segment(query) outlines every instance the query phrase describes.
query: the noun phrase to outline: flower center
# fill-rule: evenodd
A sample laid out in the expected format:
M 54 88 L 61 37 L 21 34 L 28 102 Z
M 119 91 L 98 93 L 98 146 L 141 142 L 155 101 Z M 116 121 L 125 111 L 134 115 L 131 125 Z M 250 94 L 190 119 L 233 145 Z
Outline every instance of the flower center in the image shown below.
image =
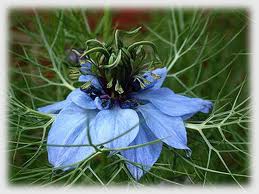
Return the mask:
M 122 40 L 122 36 L 135 34 L 141 29 L 138 28 L 129 32 L 116 30 L 114 34 L 114 40 L 108 43 L 104 43 L 94 39 L 88 40 L 86 43 L 86 49 L 73 49 L 70 57 L 78 66 L 79 71 L 75 71 L 75 67 L 71 70 L 70 77 L 75 78 L 79 76 L 84 76 L 85 79 L 91 75 L 100 86 L 99 88 L 93 84 L 93 80 L 89 80 L 81 86 L 81 90 L 91 97 L 101 108 L 107 109 L 112 107 L 116 102 L 123 108 L 133 108 L 137 106 L 138 102 L 130 97 L 130 93 L 139 91 L 152 86 L 152 82 L 148 78 L 147 72 L 161 65 L 161 62 L 157 54 L 156 47 L 152 42 L 146 41 L 135 42 L 129 45 L 125 45 Z

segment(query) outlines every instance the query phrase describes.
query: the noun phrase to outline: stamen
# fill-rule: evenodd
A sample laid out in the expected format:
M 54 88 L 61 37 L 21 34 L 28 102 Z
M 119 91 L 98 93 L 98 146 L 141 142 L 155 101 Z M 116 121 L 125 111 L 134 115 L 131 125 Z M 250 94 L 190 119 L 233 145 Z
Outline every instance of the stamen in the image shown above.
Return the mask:
M 126 100 L 122 102 L 120 102 L 120 106 L 122 109 L 135 108 L 140 104 L 134 99 L 129 99 L 127 100 Z
M 80 88 L 83 90 L 85 90 L 89 89 L 91 85 L 91 81 L 88 81 L 82 85 L 81 86 Z
M 157 80 L 161 78 L 161 76 L 153 73 L 151 71 L 151 76 L 155 79 Z
M 116 91 L 120 94 L 124 93 L 124 91 L 122 87 L 119 83 L 117 79 L 115 87 L 115 91 Z
M 113 78 L 110 78 L 112 79 L 108 82 L 107 87 L 108 88 L 112 88 L 113 84 Z

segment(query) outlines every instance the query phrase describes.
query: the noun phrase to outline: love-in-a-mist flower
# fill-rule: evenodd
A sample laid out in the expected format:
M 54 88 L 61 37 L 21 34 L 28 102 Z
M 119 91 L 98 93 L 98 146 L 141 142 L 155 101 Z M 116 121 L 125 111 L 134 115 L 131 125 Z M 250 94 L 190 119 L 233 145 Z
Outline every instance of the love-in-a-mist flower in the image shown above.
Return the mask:
M 176 94 L 170 89 L 162 86 L 167 74 L 167 69 L 163 67 L 156 53 L 155 45 L 153 43 L 146 41 L 135 42 L 130 45 L 124 45 L 120 38 L 123 35 L 128 35 L 136 33 L 139 29 L 130 32 L 116 31 L 114 41 L 108 44 L 95 40 L 90 40 L 86 42 L 86 49 L 74 49 L 69 58 L 79 64 L 73 68 L 69 77 L 76 78 L 82 83 L 81 87 L 71 92 L 64 101 L 59 102 L 40 108 L 39 111 L 46 113 L 57 114 L 48 134 L 47 143 L 48 158 L 50 163 L 55 167 L 65 170 L 71 169 L 96 152 L 93 146 L 84 146 L 89 144 L 94 145 L 98 148 L 107 148 L 111 150 L 117 150 L 117 152 L 111 152 L 119 154 L 127 160 L 126 166 L 134 178 L 138 180 L 143 174 L 149 170 L 159 157 L 161 152 L 163 143 L 175 148 L 190 151 L 187 145 L 187 136 L 184 121 L 198 112 L 208 113 L 212 105 L 210 101 L 204 100 L 197 98 L 192 98 Z M 131 146 L 131 149 L 123 149 L 129 146 Z

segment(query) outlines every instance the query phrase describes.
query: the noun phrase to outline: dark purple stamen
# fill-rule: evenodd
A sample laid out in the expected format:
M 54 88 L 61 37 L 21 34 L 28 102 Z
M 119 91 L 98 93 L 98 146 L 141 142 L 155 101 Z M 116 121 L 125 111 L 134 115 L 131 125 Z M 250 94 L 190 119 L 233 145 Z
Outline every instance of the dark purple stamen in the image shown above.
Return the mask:
M 86 89 L 84 89 L 80 88 L 80 90 L 86 93 L 94 100 L 97 96 L 101 96 L 102 94 L 102 92 L 94 87 L 95 86 L 90 85 L 92 86 L 90 86 Z
M 139 105 L 138 102 L 134 99 L 129 99 L 124 101 L 123 101 L 119 103 L 121 108 L 124 109 L 132 108 L 130 109 L 135 108 Z

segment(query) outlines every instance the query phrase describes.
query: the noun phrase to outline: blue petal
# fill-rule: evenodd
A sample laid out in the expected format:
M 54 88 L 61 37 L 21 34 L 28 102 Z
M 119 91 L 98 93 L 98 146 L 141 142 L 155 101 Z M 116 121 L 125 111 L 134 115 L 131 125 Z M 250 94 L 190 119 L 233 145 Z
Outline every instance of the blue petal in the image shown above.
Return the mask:
M 94 102 L 87 94 L 83 92 L 79 89 L 75 89 L 67 96 L 66 100 L 61 101 L 53 104 L 42 107 L 41 107 L 37 109 L 39 112 L 56 114 L 57 113 L 61 110 L 67 106 L 71 103 L 71 101 L 73 102 L 82 108 L 87 109 L 96 109 L 95 103 Z
M 130 172 L 134 178 L 138 180 L 142 177 L 145 172 L 150 170 L 150 169 L 157 160 L 159 158 L 162 148 L 162 143 L 160 142 L 156 142 L 158 143 L 148 145 L 141 147 L 136 148 L 123 151 L 121 151 L 121 154 L 128 160 L 135 163 L 139 163 L 144 170 L 142 170 L 142 168 L 135 166 L 127 162 L 127 166 Z M 139 132 L 137 136 L 134 140 L 130 145 L 130 146 L 148 143 L 157 139 L 154 135 L 146 125 L 144 121 L 140 123 L 140 125 Z
M 122 109 L 117 106 L 112 109 L 100 111 L 96 116 L 95 120 L 91 124 L 91 128 L 90 132 L 93 144 L 101 144 L 105 143 L 104 147 L 105 146 L 109 148 L 119 148 L 128 146 L 132 142 L 136 136 L 139 130 L 139 119 L 137 114 L 134 110 L 130 109 Z
M 92 65 L 93 64 L 88 61 L 84 61 L 86 62 L 80 64 L 81 66 L 86 68 L 91 69 Z
M 91 70 L 92 64 L 90 62 L 86 62 L 81 64 L 81 68 L 80 69 L 83 74 L 91 74 L 92 73 Z
M 91 81 L 92 85 L 96 88 L 98 89 L 102 89 L 102 88 L 96 76 L 92 75 L 82 75 L 80 76 L 78 81 L 81 82 L 86 82 Z
M 101 110 L 110 109 L 112 105 L 112 103 L 110 99 L 102 99 L 99 97 L 95 97 L 95 98 L 94 102 L 97 109 Z
M 86 67 L 81 67 L 80 70 L 83 74 L 92 74 L 91 69 L 90 69 Z
M 50 113 L 54 114 L 58 113 L 58 112 L 69 104 L 69 101 L 65 100 L 63 101 L 57 102 L 53 104 L 38 108 L 38 111 L 44 113 Z
M 70 93 L 67 99 L 72 101 L 73 102 L 78 106 L 85 109 L 96 109 L 96 106 L 93 100 L 84 92 L 79 89 L 75 89 L 74 91 Z
M 93 110 L 86 110 L 81 108 L 77 106 L 71 102 L 69 106 L 65 107 L 57 116 L 51 127 L 51 128 L 48 134 L 47 142 L 48 146 L 47 145 L 48 156 L 49 162 L 55 167 L 64 167 L 64 169 L 67 169 L 67 165 L 72 165 L 83 160 L 88 157 L 96 151 L 90 146 L 80 146 L 68 147 L 68 145 L 77 145 L 88 144 L 87 131 L 88 127 L 87 123 L 89 123 L 93 118 L 96 115 L 97 111 Z M 60 145 L 59 147 L 52 145 Z M 64 145 L 64 147 L 61 146 Z
M 154 70 L 150 72 L 145 73 L 144 76 L 146 76 L 146 79 L 150 82 L 152 83 L 152 89 L 157 89 L 161 87 L 165 79 L 167 74 L 167 70 L 165 66 L 164 68 L 159 68 Z M 161 78 L 157 79 L 154 79 L 152 75 L 151 74 L 151 73 L 154 74 L 158 75 Z
M 105 109 L 102 107 L 102 102 L 100 98 L 98 97 L 96 97 L 94 101 L 95 103 L 95 107 L 96 105 L 97 109 L 101 110 Z
M 170 146 L 171 146 L 178 149 L 185 149 L 190 150 L 187 146 L 187 141 L 186 130 L 183 121 L 181 117 L 172 117 L 165 114 L 164 114 L 152 105 L 152 104 L 149 103 L 138 107 L 138 109 L 141 113 L 143 116 L 145 120 L 147 125 L 150 129 L 155 135 L 157 137 Z
M 146 100 L 150 102 L 162 112 L 171 116 L 180 116 L 184 117 L 187 115 L 189 117 L 198 112 L 208 113 L 212 106 L 211 102 L 207 100 L 203 100 L 199 98 L 192 98 L 176 94 L 173 91 L 168 88 L 161 88 L 154 90 L 150 90 L 136 94 L 135 93 L 134 97 L 141 100 Z

